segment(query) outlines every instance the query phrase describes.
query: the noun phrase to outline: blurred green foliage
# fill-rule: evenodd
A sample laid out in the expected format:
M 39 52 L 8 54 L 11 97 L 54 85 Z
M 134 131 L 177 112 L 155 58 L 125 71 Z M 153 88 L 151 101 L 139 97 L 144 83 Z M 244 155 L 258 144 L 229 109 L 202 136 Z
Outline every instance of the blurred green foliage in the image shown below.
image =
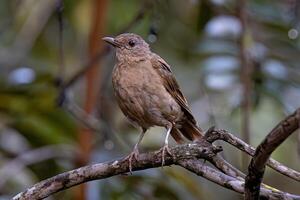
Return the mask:
M 83 124 L 68 112 L 66 107 L 58 107 L 57 101 L 61 94 L 56 79 L 63 75 L 64 80 L 68 80 L 87 63 L 88 41 L 93 1 L 89 0 L 72 1 L 65 0 L 63 12 L 63 49 L 65 68 L 64 74 L 59 63 L 59 36 L 57 2 L 50 0 L 1 0 L 0 6 L 0 180 L 4 169 L 11 161 L 38 148 L 53 145 L 70 145 L 77 149 L 78 145 L 77 136 L 78 130 Z M 210 0 L 166 1 L 110 0 L 107 7 L 105 29 L 107 35 L 115 35 L 132 23 L 128 31 L 140 34 L 151 44 L 152 49 L 163 57 L 171 66 L 190 104 L 192 110 L 200 125 L 205 129 L 213 125 L 229 130 L 241 138 L 241 104 L 243 97 L 240 60 L 241 49 L 239 43 L 242 32 L 238 11 L 238 0 Z M 253 72 L 251 79 L 253 83 L 251 121 L 251 144 L 256 146 L 264 137 L 287 113 L 291 113 L 300 105 L 299 26 L 300 1 L 295 0 L 283 1 L 256 0 L 247 2 L 246 13 L 248 20 L 246 36 L 246 51 L 250 54 Z M 176 167 L 162 169 L 148 170 L 129 176 L 114 177 L 106 180 L 89 183 L 88 199 L 220 199 L 237 199 L 241 196 Z M 94 115 L 99 121 L 100 131 L 94 134 L 94 147 L 91 162 L 98 162 L 125 155 L 137 139 L 137 130 L 131 127 L 124 118 L 114 100 L 110 83 L 110 74 L 113 64 L 113 52 L 101 58 L 101 71 L 99 75 L 101 90 L 97 91 L 99 99 Z M 56 157 L 34 160 L 20 170 L 12 171 L 15 176 L 0 185 L 0 199 L 6 199 L 38 181 L 76 167 L 76 149 L 72 155 L 63 159 Z M 299 170 L 299 155 L 296 150 L 299 140 L 294 134 L 272 156 L 292 168 Z M 298 193 L 300 185 L 268 169 L 264 181 L 287 192 Z M 81 107 L 86 90 L 84 80 L 80 79 L 72 87 L 65 91 L 69 101 Z M 146 151 L 157 149 L 162 145 L 163 129 L 151 129 L 141 147 Z M 239 168 L 241 163 L 241 153 L 225 144 L 224 157 Z M 70 189 L 54 196 L 54 199 L 75 199 Z M 141 11 L 144 7 L 142 19 L 132 21 Z

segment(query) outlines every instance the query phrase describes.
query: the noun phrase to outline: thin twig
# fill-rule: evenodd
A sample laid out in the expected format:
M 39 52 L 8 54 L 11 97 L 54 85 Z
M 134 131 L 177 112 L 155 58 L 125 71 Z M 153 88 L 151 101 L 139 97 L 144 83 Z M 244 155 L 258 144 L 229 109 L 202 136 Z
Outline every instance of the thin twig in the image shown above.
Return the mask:
M 261 184 L 265 169 L 265 166 L 270 156 L 275 149 L 286 139 L 296 130 L 299 128 L 300 118 L 300 107 L 295 112 L 287 117 L 282 121 L 271 131 L 257 148 L 254 155 L 248 168 L 248 174 L 246 178 L 245 187 L 245 200 L 255 200 L 259 198 L 260 188 L 260 184 Z
M 59 52 L 58 56 L 59 64 L 59 70 L 57 76 L 59 83 L 60 85 L 64 79 L 65 72 L 64 57 L 63 40 L 63 31 L 64 27 L 63 20 L 63 11 L 64 7 L 63 0 L 57 0 L 57 8 L 56 8 L 58 24 L 58 38 Z
M 251 100 L 252 92 L 252 65 L 250 60 L 249 47 L 248 41 L 250 36 L 248 28 L 248 19 L 247 12 L 246 8 L 247 0 L 239 0 L 238 3 L 238 16 L 240 20 L 242 28 L 239 44 L 240 44 L 240 52 L 241 74 L 241 80 L 243 87 L 243 98 L 241 107 L 242 111 L 242 138 L 246 143 L 250 144 L 250 132 L 251 134 L 250 125 Z M 248 164 L 248 157 L 242 155 L 242 165 L 245 169 Z
M 63 15 L 64 5 L 63 0 L 57 0 L 56 10 L 57 14 L 58 28 L 58 44 L 59 48 L 58 55 L 58 70 L 56 75 L 55 84 L 59 89 L 59 93 L 58 97 L 57 102 L 58 105 L 62 105 L 65 99 L 65 95 L 63 83 L 65 76 L 65 68 L 64 57 L 63 38 L 63 31 L 64 27 L 63 20 Z
M 256 149 L 239 138 L 225 130 L 213 128 L 206 132 L 205 139 L 210 142 L 213 142 L 217 140 L 222 140 L 230 144 L 235 147 L 251 156 L 254 156 L 255 150 Z M 297 181 L 300 181 L 300 172 L 297 171 L 293 169 L 287 167 L 281 163 L 271 158 L 269 158 L 268 162 L 267 160 L 267 165 L 271 168 L 280 173 L 288 177 Z
M 241 178 L 245 178 L 246 175 L 242 172 L 233 166 L 229 163 L 223 158 L 219 155 L 216 155 L 209 160 L 216 168 L 220 170 L 227 175 L 232 176 L 230 177 Z
M 190 171 L 211 181 L 221 186 L 226 188 L 237 192 L 243 194 L 244 192 L 244 180 L 240 180 L 222 173 L 208 166 L 204 165 L 201 161 L 189 159 L 190 160 L 181 160 L 177 163 L 181 166 Z M 261 196 L 266 198 L 267 199 L 272 199 L 283 200 L 287 199 L 294 200 L 299 200 L 300 196 L 292 194 L 291 194 L 277 190 L 273 190 L 263 187 L 261 189 L 262 191 Z

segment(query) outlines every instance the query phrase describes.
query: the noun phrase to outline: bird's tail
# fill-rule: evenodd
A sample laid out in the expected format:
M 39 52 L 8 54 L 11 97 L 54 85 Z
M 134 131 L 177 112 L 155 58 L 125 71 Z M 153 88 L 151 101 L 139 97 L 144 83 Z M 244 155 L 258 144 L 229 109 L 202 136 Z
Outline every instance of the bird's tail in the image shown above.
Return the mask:
M 195 124 L 188 120 L 186 120 L 179 129 L 175 128 L 172 129 L 171 132 L 172 137 L 174 138 L 176 142 L 180 144 L 184 142 L 183 138 L 182 138 L 181 134 L 186 138 L 189 140 L 193 141 L 201 139 L 203 136 L 204 135 L 202 130 Z
M 184 140 L 181 134 L 177 128 L 173 127 L 170 133 L 171 135 L 178 144 L 180 144 L 184 143 Z

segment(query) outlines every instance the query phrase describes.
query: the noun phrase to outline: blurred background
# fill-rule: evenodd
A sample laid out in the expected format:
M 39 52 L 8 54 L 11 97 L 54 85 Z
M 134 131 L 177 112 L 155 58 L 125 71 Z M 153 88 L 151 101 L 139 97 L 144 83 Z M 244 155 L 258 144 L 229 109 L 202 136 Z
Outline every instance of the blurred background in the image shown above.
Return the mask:
M 300 106 L 300 42 L 299 38 L 300 24 L 300 0 L 188 0 L 184 1 L 166 0 L 76 0 L 1 0 L 0 5 L 0 199 L 7 199 L 37 182 L 60 173 L 83 165 L 115 159 L 128 154 L 137 140 L 140 131 L 130 125 L 118 107 L 112 92 L 111 73 L 115 60 L 114 51 L 100 40 L 104 36 L 113 36 L 125 32 L 133 32 L 141 35 L 151 46 L 152 50 L 160 55 L 169 63 L 181 87 L 200 126 L 205 130 L 212 126 L 227 130 L 256 147 L 272 128 L 282 119 Z M 95 181 L 60 192 L 48 199 L 84 200 L 105 199 L 221 199 L 242 199 L 241 195 L 218 186 L 179 167 L 174 166 L 136 172 L 131 176 L 117 176 L 105 180 Z M 296 133 L 277 149 L 272 157 L 290 167 L 300 171 L 300 135 Z M 299 194 L 300 184 L 268 169 L 263 182 L 285 191 Z M 162 146 L 165 133 L 164 128 L 152 128 L 146 135 L 140 147 L 141 152 L 157 150 Z M 236 149 L 224 143 L 219 143 L 224 146 L 223 156 L 231 163 L 245 172 L 248 161 L 247 157 Z

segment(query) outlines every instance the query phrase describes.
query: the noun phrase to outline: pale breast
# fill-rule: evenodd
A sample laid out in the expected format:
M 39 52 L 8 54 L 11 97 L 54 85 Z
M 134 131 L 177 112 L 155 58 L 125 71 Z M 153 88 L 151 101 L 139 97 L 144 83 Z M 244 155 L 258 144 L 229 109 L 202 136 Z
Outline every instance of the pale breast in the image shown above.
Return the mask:
M 147 61 L 142 61 L 131 65 L 125 64 L 120 64 L 115 67 L 113 73 L 113 85 L 118 102 L 124 114 L 132 120 L 137 122 L 141 126 L 146 128 L 153 125 L 164 126 L 170 122 L 176 122 L 183 115 L 180 107 L 177 103 L 166 90 L 164 86 L 161 78 L 157 73 L 154 68 L 151 67 L 151 62 Z

